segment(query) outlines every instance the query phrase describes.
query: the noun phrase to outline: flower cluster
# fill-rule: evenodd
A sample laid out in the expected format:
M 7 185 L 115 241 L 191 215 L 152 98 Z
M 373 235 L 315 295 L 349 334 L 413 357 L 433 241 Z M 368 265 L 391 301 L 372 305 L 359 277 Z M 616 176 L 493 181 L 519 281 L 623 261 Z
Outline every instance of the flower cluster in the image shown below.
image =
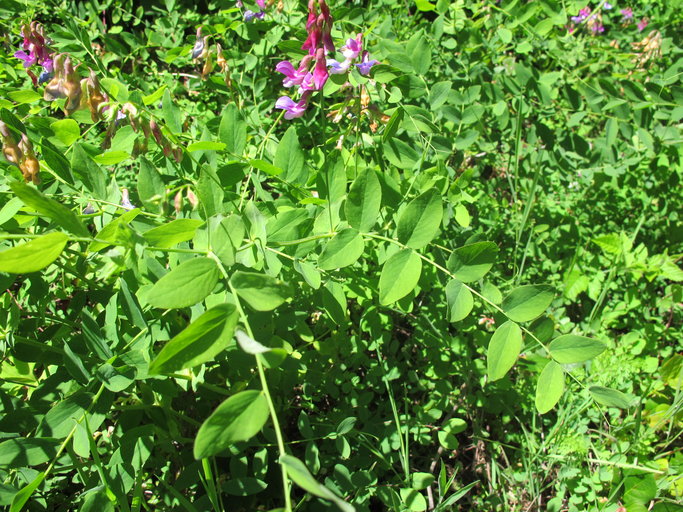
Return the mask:
M 24 68 L 27 68 L 27 73 L 35 86 L 46 82 L 52 78 L 53 70 L 53 64 L 52 51 L 48 48 L 52 41 L 45 35 L 43 26 L 39 23 L 35 21 L 22 26 L 21 34 L 23 38 L 22 49 L 14 53 L 14 57 L 23 61 Z M 43 68 L 38 77 L 32 72 L 29 68 L 37 64 Z
M 208 36 L 204 36 L 202 32 L 202 26 L 197 30 L 195 43 L 191 51 L 191 56 L 194 61 L 203 61 L 201 77 L 204 78 L 214 70 L 214 54 L 216 59 L 216 62 L 221 70 L 225 75 L 225 83 L 229 88 L 231 84 L 230 81 L 228 64 L 223 52 L 222 46 L 217 42 L 215 53 L 209 49 Z
M 285 110 L 285 119 L 292 119 L 300 117 L 305 113 L 312 91 L 322 89 L 329 77 L 326 54 L 334 52 L 334 45 L 332 41 L 331 34 L 333 20 L 329 8 L 324 0 L 309 0 L 309 12 L 306 27 L 308 35 L 301 48 L 309 51 L 296 68 L 288 61 L 279 62 L 275 70 L 285 75 L 283 85 L 288 88 L 297 86 L 302 94 L 300 99 L 297 103 L 288 96 L 283 96 L 278 99 L 275 106 L 279 109 Z
M 31 181 L 35 184 L 40 184 L 39 173 L 39 163 L 34 153 L 32 144 L 25 134 L 21 134 L 20 141 L 17 143 L 9 127 L 0 120 L 0 136 L 2 140 L 2 151 L 5 158 L 11 163 L 19 167 L 25 180 Z
M 335 49 L 331 34 L 333 19 L 325 0 L 309 0 L 308 7 L 309 11 L 306 27 L 308 35 L 302 46 L 303 50 L 308 50 L 308 54 L 302 59 L 296 68 L 290 61 L 279 62 L 276 66 L 276 71 L 284 75 L 283 86 L 287 88 L 298 86 L 301 96 L 298 102 L 287 96 L 280 97 L 274 106 L 285 111 L 284 117 L 289 120 L 303 116 L 307 108 L 311 93 L 316 90 L 322 90 L 330 74 L 346 74 L 354 63 L 362 75 L 368 75 L 372 66 L 379 62 L 370 58 L 369 53 L 363 50 L 362 39 L 362 34 L 358 34 L 355 38 L 349 38 L 340 50 L 345 59 L 342 63 L 326 56 L 334 53 Z M 360 62 L 355 62 L 360 56 Z
M 602 16 L 600 10 L 592 12 L 590 7 L 586 6 L 580 10 L 578 14 L 570 18 L 571 22 L 567 27 L 568 33 L 572 33 L 581 26 L 585 26 L 595 35 L 605 32 L 605 27 L 602 21 Z M 620 10 L 622 25 L 626 26 L 631 23 L 634 17 L 633 9 L 629 6 Z M 638 31 L 642 32 L 647 27 L 649 20 L 643 16 L 637 24 Z M 610 3 L 604 2 L 601 7 L 602 10 L 610 10 L 614 8 Z

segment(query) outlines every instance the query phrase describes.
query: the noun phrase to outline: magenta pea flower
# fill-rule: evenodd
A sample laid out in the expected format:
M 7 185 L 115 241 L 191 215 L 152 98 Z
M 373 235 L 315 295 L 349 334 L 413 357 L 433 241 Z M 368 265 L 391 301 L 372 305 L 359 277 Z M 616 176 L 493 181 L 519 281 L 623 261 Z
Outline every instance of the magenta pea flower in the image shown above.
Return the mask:
M 265 10 L 265 0 L 256 0 L 257 5 L 258 5 L 262 12 L 263 11 Z
M 633 12 L 632 8 L 628 7 L 629 8 L 621 9 L 620 11 L 622 18 L 623 21 L 630 20 L 633 18 Z
M 648 25 L 649 21 L 648 19 L 644 17 L 638 22 L 637 27 L 639 32 L 642 32 Z
M 329 74 L 343 74 L 347 72 L 351 64 L 351 60 L 346 59 L 341 63 L 334 59 L 327 59 L 326 63 L 329 68 Z
M 313 81 L 316 89 L 321 91 L 329 76 L 327 69 L 326 62 L 324 55 L 324 50 L 325 49 L 321 48 L 317 51 L 315 68 L 313 74 Z
M 373 66 L 380 62 L 376 60 L 370 60 L 369 52 L 365 51 L 364 50 L 361 62 L 362 63 L 356 64 L 356 66 L 361 74 L 362 75 L 367 76 Z
M 288 120 L 302 117 L 304 114 L 308 105 L 308 99 L 310 92 L 306 91 L 298 103 L 287 96 L 282 96 L 276 101 L 275 108 L 285 110 L 284 118 Z
M 345 46 L 340 49 L 342 53 L 346 59 L 352 60 L 358 57 L 362 50 L 362 34 L 359 33 L 355 39 L 351 38 L 347 39 Z

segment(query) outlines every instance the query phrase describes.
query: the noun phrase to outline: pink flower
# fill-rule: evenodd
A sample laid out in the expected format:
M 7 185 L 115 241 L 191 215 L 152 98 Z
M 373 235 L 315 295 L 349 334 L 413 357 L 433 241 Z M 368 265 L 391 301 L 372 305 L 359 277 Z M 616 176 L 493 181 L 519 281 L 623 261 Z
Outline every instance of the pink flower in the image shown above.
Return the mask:
M 310 93 L 306 91 L 299 102 L 294 102 L 289 96 L 283 96 L 278 99 L 275 105 L 277 109 L 285 110 L 284 118 L 289 120 L 302 117 L 304 114 L 308 105 L 308 98 Z
M 265 0 L 256 0 L 256 2 L 259 7 L 262 11 L 265 10 Z
M 316 63 L 315 68 L 313 74 L 313 81 L 317 90 L 321 90 L 326 82 L 329 76 L 327 69 L 326 62 L 324 55 L 324 49 L 320 48 L 317 52 L 316 59 Z
M 359 33 L 355 39 L 351 38 L 347 39 L 345 46 L 340 49 L 345 58 L 351 60 L 356 58 L 361 53 L 362 49 L 362 34 Z
M 624 21 L 627 20 L 631 20 L 633 17 L 633 13 L 632 8 L 629 7 L 624 9 L 620 10 L 620 12 L 622 15 Z
M 637 27 L 640 32 L 641 32 L 647 27 L 649 22 L 647 18 L 644 17 L 638 22 Z

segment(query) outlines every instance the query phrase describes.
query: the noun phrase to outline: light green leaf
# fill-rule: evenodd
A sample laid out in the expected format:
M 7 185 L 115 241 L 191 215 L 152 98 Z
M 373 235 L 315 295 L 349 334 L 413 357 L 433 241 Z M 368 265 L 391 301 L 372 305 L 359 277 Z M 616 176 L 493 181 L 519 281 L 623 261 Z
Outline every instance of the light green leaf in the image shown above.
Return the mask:
M 235 335 L 237 342 L 240 347 L 244 352 L 255 355 L 265 353 L 271 351 L 270 348 L 263 345 L 254 339 L 244 332 L 240 330 L 238 330 Z
M 579 363 L 596 357 L 604 351 L 606 347 L 602 342 L 586 337 L 570 334 L 557 337 L 550 343 L 549 348 L 550 354 L 558 363 L 565 364 Z
M 184 241 L 190 240 L 195 236 L 196 230 L 204 223 L 196 219 L 176 219 L 170 222 L 154 228 L 144 233 L 143 237 L 150 246 L 161 248 L 169 248 Z
M 392 138 L 383 144 L 383 150 L 384 156 L 388 159 L 390 163 L 401 169 L 411 169 L 418 161 L 420 157 L 415 149 L 400 139 Z
M 208 361 L 213 360 L 216 355 L 227 348 L 232 340 L 238 318 L 238 314 L 235 306 L 231 304 L 220 304 L 203 313 L 187 327 L 167 343 L 151 363 L 149 369 L 150 374 L 170 373 L 197 366 Z
M 19 244 L 9 249 L 0 252 L 0 272 L 5 272 L 19 274 L 34 272 L 43 269 L 57 259 L 62 252 L 68 240 L 68 236 L 60 232 L 56 232 L 40 236 L 30 241 Z
M 448 260 L 447 265 L 448 270 L 459 280 L 466 283 L 476 281 L 482 278 L 491 268 L 495 261 L 498 250 L 497 245 L 492 242 L 478 242 L 455 249 L 452 253 Z
M 553 361 L 549 361 L 546 365 L 541 373 L 537 382 L 535 400 L 535 405 L 537 410 L 540 414 L 544 414 L 552 409 L 557 403 L 561 397 L 564 390 L 565 378 L 561 365 Z
M 221 151 L 226 148 L 226 144 L 222 142 L 204 141 L 199 141 L 191 143 L 187 147 L 187 152 L 202 151 Z
M 505 376 L 515 363 L 520 353 L 523 341 L 520 327 L 515 323 L 511 321 L 507 321 L 496 329 L 490 341 L 487 354 L 487 363 L 489 380 L 493 381 L 498 380 Z
M 195 257 L 184 262 L 164 276 L 148 291 L 146 299 L 149 304 L 155 307 L 168 309 L 188 307 L 198 303 L 210 294 L 218 281 L 220 273 L 214 260 L 206 257 Z
M 15 194 L 22 200 L 22 202 L 42 215 L 49 218 L 69 232 L 82 237 L 89 237 L 90 233 L 77 217 L 70 209 L 58 202 L 44 195 L 34 187 L 30 185 L 16 181 L 9 184 Z
M 156 167 L 144 157 L 140 157 L 140 167 L 138 175 L 137 186 L 138 194 L 141 200 L 146 207 L 150 208 L 154 206 L 158 208 L 158 204 L 165 198 L 165 186 L 160 174 Z
M 424 512 L 427 508 L 427 504 L 426 500 L 423 495 L 414 489 L 406 488 L 402 488 L 399 492 L 404 505 L 412 512 Z
M 80 143 L 72 146 L 71 167 L 74 174 L 83 184 L 87 190 L 93 194 L 95 198 L 102 199 L 107 199 L 107 181 L 108 177 L 105 171 L 98 166 L 83 148 Z
M 460 281 L 454 279 L 449 281 L 445 289 L 449 312 L 449 322 L 457 322 L 462 320 L 469 315 L 473 307 L 473 296 L 469 289 Z
M 261 391 L 255 390 L 248 390 L 237 393 L 226 400 L 202 423 L 195 439 L 193 452 L 196 460 L 219 454 L 235 443 L 248 440 L 258 433 L 267 421 L 269 413 L 267 400 Z
M 235 289 L 238 295 L 243 299 L 254 309 L 258 311 L 268 311 L 276 308 L 286 301 L 291 295 L 291 290 L 285 283 L 271 276 L 264 274 L 249 272 L 237 271 L 231 276 L 230 283 Z
M 94 157 L 94 161 L 102 165 L 106 165 L 110 166 L 115 165 L 127 159 L 132 155 L 124 151 L 120 150 L 115 150 L 103 153 Z
M 290 182 L 297 182 L 303 173 L 304 169 L 304 156 L 301 148 L 295 126 L 290 126 L 278 144 L 274 159 L 274 165 L 284 171 L 286 180 Z
M 409 203 L 403 212 L 398 222 L 397 229 L 397 237 L 400 242 L 414 249 L 418 249 L 427 245 L 436 235 L 442 220 L 443 211 L 441 198 L 439 192 L 435 189 L 430 189 L 413 200 Z
M 341 231 L 328 241 L 319 258 L 318 263 L 319 268 L 323 270 L 331 270 L 348 266 L 356 262 L 362 254 L 365 246 L 363 238 L 356 229 L 349 228 Z
M 9 512 L 20 512 L 25 504 L 34 492 L 43 481 L 46 476 L 44 472 L 39 472 L 32 481 L 21 489 L 19 491 L 14 497 L 10 506 Z
M 177 106 L 173 102 L 169 91 L 168 89 L 164 91 L 162 102 L 162 110 L 163 118 L 166 124 L 166 126 L 172 133 L 177 134 L 182 133 L 182 118 L 181 113 Z
M 326 487 L 316 481 L 302 461 L 291 455 L 285 454 L 280 457 L 280 463 L 286 467 L 289 478 L 300 487 L 311 494 L 331 501 L 343 512 L 355 512 L 355 508 L 350 504 L 339 497 Z
M 80 129 L 78 123 L 72 119 L 61 119 L 50 124 L 50 128 L 55 132 L 55 136 L 60 142 L 66 146 L 72 145 L 75 141 L 79 139 L 81 135 Z
M 513 290 L 503 299 L 502 308 L 507 316 L 512 320 L 516 322 L 523 322 L 533 320 L 543 314 L 552 301 L 554 296 L 552 288 L 546 285 L 524 285 Z
M 227 145 L 225 149 L 230 153 L 238 157 L 242 157 L 246 145 L 247 137 L 247 126 L 241 117 L 238 108 L 234 103 L 230 103 L 223 111 L 219 127 L 219 140 Z
M 14 101 L 19 104 L 32 103 L 38 100 L 42 97 L 39 93 L 31 89 L 12 91 L 7 93 L 7 96 Z
M 362 170 L 352 184 L 345 205 L 345 211 L 347 220 L 349 225 L 363 232 L 370 231 L 377 222 L 382 199 L 380 182 L 375 171 L 369 168 Z
M 98 491 L 96 492 L 90 492 L 84 500 L 82 505 L 77 512 L 115 512 L 115 507 L 111 500 L 109 499 L 104 491 Z
M 149 95 L 143 96 L 143 103 L 147 106 L 156 103 L 163 96 L 167 86 L 165 85 L 160 86 L 155 92 Z
M 388 305 L 404 297 L 412 291 L 418 283 L 421 273 L 422 263 L 419 255 L 410 249 L 404 249 L 392 255 L 385 263 L 380 276 L 379 285 L 380 303 L 383 305 Z
M 617 390 L 600 386 L 591 386 L 589 391 L 595 401 L 605 406 L 626 409 L 631 405 L 632 400 L 625 394 Z

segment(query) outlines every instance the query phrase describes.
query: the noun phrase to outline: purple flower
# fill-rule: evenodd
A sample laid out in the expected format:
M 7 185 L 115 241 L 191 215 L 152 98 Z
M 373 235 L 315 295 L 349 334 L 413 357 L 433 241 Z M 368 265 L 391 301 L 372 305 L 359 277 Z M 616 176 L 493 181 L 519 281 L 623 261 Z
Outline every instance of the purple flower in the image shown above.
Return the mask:
M 37 62 L 37 56 L 35 52 L 31 52 L 28 54 L 22 50 L 20 50 L 14 53 L 14 57 L 19 59 L 23 61 L 24 68 L 29 68 Z
M 624 9 L 620 10 L 621 15 L 622 13 L 623 20 L 631 20 L 633 17 L 633 13 L 632 8 L 629 7 Z
M 251 10 L 246 10 L 243 15 L 243 16 L 245 22 L 249 22 L 251 21 L 256 17 L 256 13 Z
M 305 69 L 295 69 L 293 65 L 288 61 L 281 61 L 276 66 L 276 71 L 285 75 L 285 79 L 283 81 L 283 87 L 289 88 L 295 85 L 302 85 L 309 74 Z
M 591 25 L 590 26 L 591 31 L 595 34 L 599 33 L 603 33 L 605 29 L 603 25 L 601 25 L 603 24 L 598 22 Z
M 351 60 L 347 59 L 340 63 L 333 59 L 327 59 L 326 63 L 329 68 L 329 74 L 343 74 L 347 72 L 351 64 Z
M 613 9 L 613 5 L 607 2 L 605 2 L 603 6 L 603 7 L 605 10 L 609 10 Z
M 276 101 L 275 108 L 284 110 L 286 111 L 284 115 L 285 119 L 289 120 L 302 117 L 306 111 L 308 98 L 306 92 L 298 103 L 293 101 L 289 96 L 282 96 Z
M 647 18 L 643 18 L 638 22 L 637 27 L 640 32 L 641 32 L 647 27 L 649 22 Z
M 124 188 L 122 190 L 122 196 L 121 203 L 120 203 L 123 208 L 127 210 L 131 210 L 135 209 L 135 206 L 130 202 L 129 197 L 129 193 L 128 189 Z
M 374 65 L 380 62 L 376 60 L 369 60 L 369 52 L 364 51 L 361 63 L 355 65 L 358 67 L 358 68 L 361 75 L 367 76 Z
M 205 49 L 205 37 L 198 36 L 194 45 L 191 51 L 191 55 L 192 59 L 196 59 L 200 57 L 204 53 Z
M 356 58 L 361 53 L 362 49 L 362 34 L 358 34 L 355 39 L 351 38 L 347 39 L 345 46 L 340 49 L 345 58 L 351 60 Z

